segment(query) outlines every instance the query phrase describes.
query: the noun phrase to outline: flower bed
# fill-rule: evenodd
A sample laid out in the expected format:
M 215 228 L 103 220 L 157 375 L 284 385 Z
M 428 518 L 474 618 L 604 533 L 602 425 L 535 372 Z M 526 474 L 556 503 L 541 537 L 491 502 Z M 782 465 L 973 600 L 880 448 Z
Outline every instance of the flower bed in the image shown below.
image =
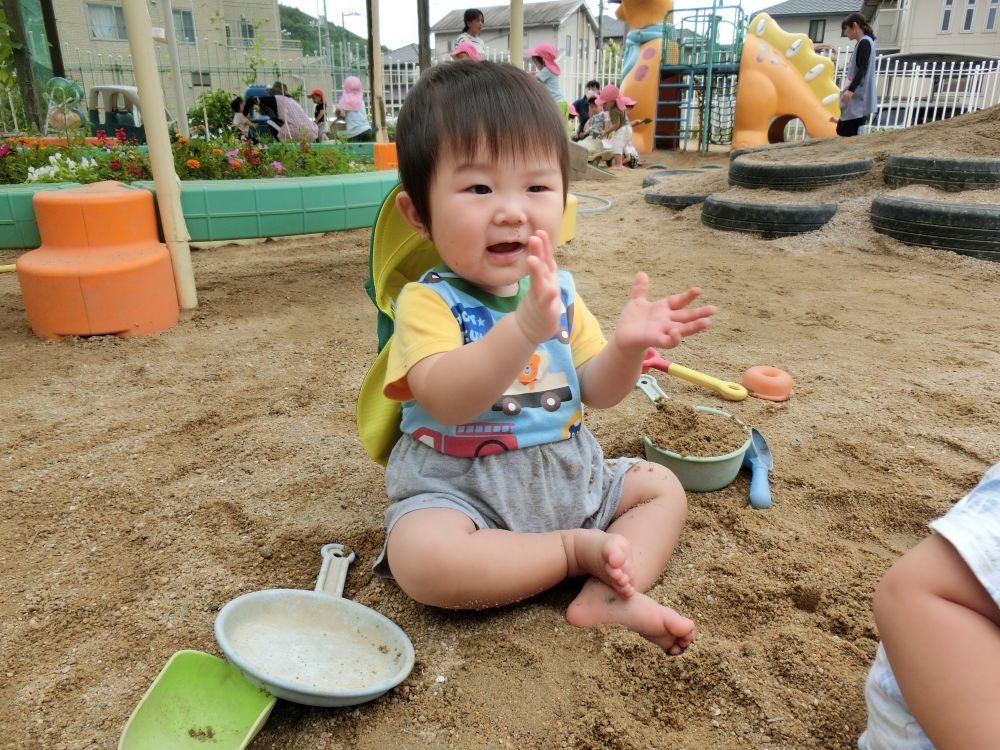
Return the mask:
M 176 170 L 181 179 L 181 206 L 193 243 L 335 231 L 371 226 L 383 198 L 399 180 L 395 170 L 373 170 L 373 144 L 319 143 L 274 143 L 263 147 L 233 142 L 179 139 L 172 145 Z M 69 148 L 20 138 L 0 145 L 0 249 L 36 248 L 41 242 L 31 202 L 35 193 L 111 179 L 155 192 L 146 149 L 123 138 L 108 139 L 102 136 L 93 143 L 76 143 Z
M 179 138 L 172 145 L 175 169 L 181 180 L 221 180 L 298 177 L 365 172 L 372 169 L 371 144 L 361 144 L 276 142 L 265 145 L 246 144 L 232 138 L 204 139 Z M 96 138 L 65 145 L 28 138 L 12 138 L 0 146 L 0 184 L 17 184 L 43 182 L 71 182 L 86 183 L 107 180 L 127 182 L 152 179 L 147 149 L 130 141 L 120 129 L 113 138 L 100 131 Z

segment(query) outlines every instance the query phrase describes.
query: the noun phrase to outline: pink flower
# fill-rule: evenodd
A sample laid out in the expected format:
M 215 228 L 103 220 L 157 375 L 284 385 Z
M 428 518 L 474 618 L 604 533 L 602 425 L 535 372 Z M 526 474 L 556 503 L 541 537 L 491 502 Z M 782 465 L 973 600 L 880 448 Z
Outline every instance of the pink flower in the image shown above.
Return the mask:
M 279 171 L 279 172 L 284 170 L 284 168 L 283 164 L 279 161 L 276 160 L 271 162 L 271 166 L 277 171 Z
M 0 157 L 6 156 L 15 150 L 9 146 L 5 144 L 0 147 Z M 277 164 L 277 162 L 274 163 Z

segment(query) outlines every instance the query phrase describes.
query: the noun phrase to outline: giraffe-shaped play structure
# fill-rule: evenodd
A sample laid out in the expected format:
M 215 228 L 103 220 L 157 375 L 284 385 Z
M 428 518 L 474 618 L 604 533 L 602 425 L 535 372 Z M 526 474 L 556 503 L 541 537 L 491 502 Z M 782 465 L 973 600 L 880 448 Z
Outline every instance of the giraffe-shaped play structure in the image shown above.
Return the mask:
M 621 93 L 636 101 L 632 119 L 656 119 L 659 98 L 660 68 L 663 61 L 664 29 L 664 16 L 673 9 L 673 0 L 611 0 L 620 3 L 615 16 L 627 24 L 630 30 L 626 37 L 623 63 Z M 634 126 L 632 141 L 638 152 L 647 153 L 654 148 L 654 122 Z M 676 62 L 678 54 L 677 45 L 668 42 L 666 60 Z
M 830 60 L 815 53 L 811 40 L 806 35 L 786 33 L 767 13 L 760 13 L 751 19 L 742 51 L 732 141 L 732 148 L 753 147 L 782 141 L 785 124 L 796 118 L 802 121 L 809 136 L 814 138 L 836 135 L 836 121 L 840 114 L 839 90 L 834 81 L 834 65 Z
M 672 0 L 621 0 L 616 16 L 629 25 L 623 64 L 622 94 L 637 101 L 632 119 L 652 118 L 652 122 L 634 127 L 633 144 L 641 154 L 656 148 L 686 148 L 689 140 L 697 139 L 700 151 L 707 151 L 709 144 L 732 144 L 734 148 L 762 145 L 783 140 L 784 127 L 793 119 L 801 119 L 810 138 L 833 135 L 839 111 L 839 91 L 834 82 L 834 67 L 831 61 L 816 54 L 807 35 L 786 33 L 766 13 L 757 14 L 747 23 L 741 6 L 716 3 L 700 8 L 674 10 Z

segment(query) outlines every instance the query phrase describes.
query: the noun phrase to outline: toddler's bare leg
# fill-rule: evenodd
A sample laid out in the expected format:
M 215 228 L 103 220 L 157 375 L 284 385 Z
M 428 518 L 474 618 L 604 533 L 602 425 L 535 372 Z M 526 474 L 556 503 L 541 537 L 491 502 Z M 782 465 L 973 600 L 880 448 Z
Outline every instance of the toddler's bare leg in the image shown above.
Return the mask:
M 609 589 L 627 595 L 632 593 L 632 556 L 630 544 L 624 537 L 596 530 L 577 529 L 544 533 L 518 533 L 494 529 L 477 529 L 470 519 L 459 511 L 448 509 L 427 509 L 410 512 L 397 521 L 388 539 L 388 558 L 395 580 L 407 594 L 422 603 L 445 608 L 476 609 L 502 605 L 527 598 L 550 588 L 568 576 L 591 575 L 603 580 Z
M 915 718 L 938 750 L 984 750 L 996 748 L 1000 732 L 1000 715 L 995 708 L 1000 704 L 1000 610 L 948 540 L 935 534 L 921 542 L 893 565 L 880 582 L 874 600 L 875 617 L 889 661 L 907 703 Z
M 677 542 L 686 516 L 686 503 L 683 489 L 674 475 L 662 466 L 641 461 L 626 476 L 617 518 L 608 529 L 609 536 L 627 539 L 632 552 L 631 581 L 636 593 L 623 595 L 598 578 L 590 578 L 567 610 L 567 620 L 577 627 L 589 627 L 602 624 L 620 624 L 638 633 L 671 654 L 679 654 L 693 639 L 694 623 L 670 608 L 664 606 L 642 593 L 650 588 L 662 572 Z

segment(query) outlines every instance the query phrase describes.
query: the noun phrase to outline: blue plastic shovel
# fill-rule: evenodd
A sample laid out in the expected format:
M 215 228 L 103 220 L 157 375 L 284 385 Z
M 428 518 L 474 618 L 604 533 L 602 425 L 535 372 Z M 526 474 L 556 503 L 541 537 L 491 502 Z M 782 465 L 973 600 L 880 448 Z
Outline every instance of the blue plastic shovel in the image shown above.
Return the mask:
M 752 507 L 756 509 L 766 509 L 771 507 L 772 501 L 768 477 L 769 470 L 773 469 L 773 458 L 764 437 L 755 427 L 751 432 L 751 440 L 750 445 L 743 459 L 742 466 L 751 470 L 752 474 L 749 492 L 749 500 Z

